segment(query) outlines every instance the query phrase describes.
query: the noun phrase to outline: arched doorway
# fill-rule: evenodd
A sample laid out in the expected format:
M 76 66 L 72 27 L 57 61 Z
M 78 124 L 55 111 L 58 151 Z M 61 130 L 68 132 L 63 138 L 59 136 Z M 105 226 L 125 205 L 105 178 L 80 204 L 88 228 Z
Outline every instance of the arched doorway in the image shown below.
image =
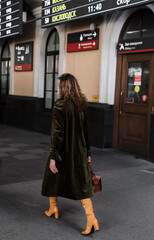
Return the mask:
M 149 10 L 140 10 L 132 15 L 125 24 L 120 36 L 119 43 L 119 50 L 117 66 L 116 92 L 116 96 L 120 95 L 115 98 L 115 111 L 117 111 L 115 122 L 115 130 L 114 132 L 116 140 L 114 144 L 120 149 L 148 157 L 150 122 L 150 114 L 154 105 L 154 68 L 153 70 L 154 62 L 154 47 L 152 47 L 150 40 L 154 39 L 154 14 Z
M 57 99 L 58 93 L 58 83 L 59 65 L 59 37 L 58 33 L 56 29 L 53 29 L 50 34 L 47 41 L 46 48 L 46 53 L 45 72 L 45 95 L 44 93 L 45 99 L 45 107 L 46 109 L 50 109 L 53 107 L 54 103 Z
M 10 73 L 11 61 L 10 50 L 8 42 L 6 42 L 3 47 L 1 57 L 1 71 L 0 88 L 0 101 L 1 103 L 5 103 L 6 101 L 6 97 L 8 96 L 9 92 L 9 85 Z

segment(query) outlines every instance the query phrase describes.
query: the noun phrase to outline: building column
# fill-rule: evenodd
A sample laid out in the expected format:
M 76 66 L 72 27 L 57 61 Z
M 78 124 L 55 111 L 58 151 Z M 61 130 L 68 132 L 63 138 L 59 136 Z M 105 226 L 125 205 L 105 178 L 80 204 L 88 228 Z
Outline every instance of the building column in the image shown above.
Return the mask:
M 117 11 L 112 14 L 106 15 L 104 18 L 102 25 L 103 25 L 102 30 L 103 28 L 102 35 L 102 48 L 101 53 L 100 74 L 100 79 L 99 98 L 101 103 L 107 103 L 113 105 L 114 103 L 115 90 L 116 76 L 117 54 L 117 45 L 122 27 L 125 22 L 130 15 L 136 10 L 132 9 L 127 9 L 129 10 L 121 11 Z

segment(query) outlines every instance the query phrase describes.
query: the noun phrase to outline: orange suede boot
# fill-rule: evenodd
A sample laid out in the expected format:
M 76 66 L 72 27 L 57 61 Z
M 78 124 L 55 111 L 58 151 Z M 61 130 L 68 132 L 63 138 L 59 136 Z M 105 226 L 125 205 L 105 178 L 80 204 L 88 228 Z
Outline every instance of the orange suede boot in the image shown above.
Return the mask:
M 55 214 L 55 219 L 58 219 L 59 217 L 59 213 L 57 205 L 57 197 L 49 197 L 49 202 L 50 206 L 49 210 L 45 211 L 45 214 L 49 217 L 54 214 Z
M 92 202 L 90 198 L 86 198 L 88 199 L 82 199 L 81 202 L 85 210 L 85 211 L 87 218 L 87 225 L 85 231 L 82 232 L 82 234 L 86 235 L 92 232 L 93 233 L 94 231 L 98 231 L 99 229 L 98 221 L 97 220 L 94 214 L 93 209 Z

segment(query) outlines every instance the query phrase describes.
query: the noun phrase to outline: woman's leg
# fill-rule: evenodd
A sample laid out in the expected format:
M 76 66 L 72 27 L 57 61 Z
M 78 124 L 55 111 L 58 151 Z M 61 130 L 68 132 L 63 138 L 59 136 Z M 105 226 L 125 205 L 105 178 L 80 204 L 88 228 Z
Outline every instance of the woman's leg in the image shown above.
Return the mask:
M 99 229 L 99 227 L 98 222 L 93 211 L 93 209 L 92 202 L 90 198 L 86 198 L 88 199 L 82 199 L 81 202 L 85 210 L 85 213 L 87 217 L 87 225 L 85 231 L 82 232 L 82 234 L 88 234 L 92 232 L 100 230 Z
M 45 211 L 45 214 L 49 217 L 54 214 L 55 214 L 55 218 L 58 219 L 59 217 L 59 213 L 57 205 L 57 197 L 49 197 L 49 203 L 50 207 L 49 210 Z

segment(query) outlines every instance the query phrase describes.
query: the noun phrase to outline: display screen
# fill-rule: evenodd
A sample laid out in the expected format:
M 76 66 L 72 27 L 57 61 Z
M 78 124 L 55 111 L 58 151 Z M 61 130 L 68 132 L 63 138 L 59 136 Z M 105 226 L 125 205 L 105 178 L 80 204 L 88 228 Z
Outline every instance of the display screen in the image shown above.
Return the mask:
M 55 25 L 73 20 L 82 18 L 90 16 L 96 15 L 107 12 L 112 11 L 123 9 L 135 6 L 140 5 L 146 4 L 154 1 L 146 0 L 100 0 L 69 0 L 42 0 L 42 27 L 47 27 L 53 25 Z
M 22 20 L 23 4 L 23 0 L 18 1 L 16 0 L 7 0 L 9 1 L 4 0 L 0 0 L 0 38 L 2 38 L 22 33 Z

